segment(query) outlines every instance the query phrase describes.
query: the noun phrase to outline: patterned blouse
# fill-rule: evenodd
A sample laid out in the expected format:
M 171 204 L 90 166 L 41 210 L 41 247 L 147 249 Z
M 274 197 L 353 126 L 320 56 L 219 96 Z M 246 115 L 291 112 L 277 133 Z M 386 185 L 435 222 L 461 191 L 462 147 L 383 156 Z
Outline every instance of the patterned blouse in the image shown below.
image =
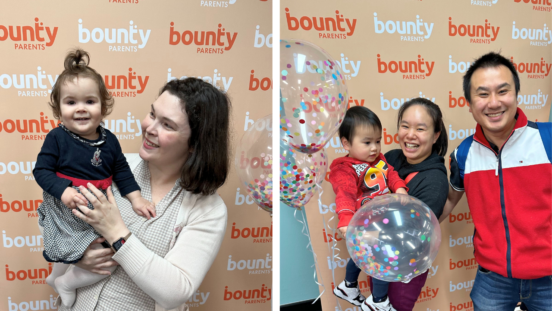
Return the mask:
M 129 230 L 150 250 L 162 258 L 166 255 L 173 243 L 173 231 L 182 229 L 175 224 L 179 210 L 186 192 L 179 185 L 178 179 L 173 188 L 156 206 L 156 217 L 149 220 L 134 213 L 129 200 L 121 196 L 119 190 L 113 187 L 114 195 L 122 217 Z M 121 311 L 132 310 L 155 310 L 155 301 L 137 286 L 121 266 L 118 266 L 111 276 L 91 285 L 77 290 L 77 299 L 71 310 Z M 152 201 L 150 174 L 146 161 L 142 161 L 134 171 L 134 175 L 142 191 L 142 196 L 147 200 Z M 69 310 L 60 305 L 59 310 Z

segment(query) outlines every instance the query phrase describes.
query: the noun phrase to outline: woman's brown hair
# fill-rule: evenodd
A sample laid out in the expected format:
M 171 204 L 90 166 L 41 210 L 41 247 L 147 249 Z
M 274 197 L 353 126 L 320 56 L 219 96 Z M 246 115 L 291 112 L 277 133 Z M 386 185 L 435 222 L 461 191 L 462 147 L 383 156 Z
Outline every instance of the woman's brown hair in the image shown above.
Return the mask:
M 90 62 L 90 55 L 85 51 L 77 48 L 76 50 L 69 52 L 64 61 L 64 71 L 59 76 L 53 87 L 49 104 L 52 109 L 55 119 L 59 120 L 61 115 L 60 103 L 61 93 L 61 86 L 65 84 L 67 81 L 71 81 L 76 78 L 82 77 L 89 78 L 95 81 L 98 85 L 101 104 L 101 113 L 103 117 L 109 115 L 113 109 L 114 101 L 112 97 L 109 93 L 102 77 L 92 68 L 88 66 Z
M 213 194 L 226 180 L 230 167 L 230 135 L 229 124 L 231 103 L 227 95 L 212 85 L 202 80 L 194 78 L 188 78 L 181 80 L 173 80 L 167 83 L 160 91 L 160 95 L 166 91 L 180 99 L 181 106 L 188 116 L 191 133 L 189 141 L 189 147 L 192 152 L 188 157 L 181 170 L 181 186 L 192 193 L 206 195 Z

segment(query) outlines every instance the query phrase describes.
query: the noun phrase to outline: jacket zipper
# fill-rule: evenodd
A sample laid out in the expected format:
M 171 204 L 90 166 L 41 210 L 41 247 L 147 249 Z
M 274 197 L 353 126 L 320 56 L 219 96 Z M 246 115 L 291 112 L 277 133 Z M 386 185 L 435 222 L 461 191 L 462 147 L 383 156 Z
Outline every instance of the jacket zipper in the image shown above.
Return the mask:
M 502 146 L 498 153 L 498 154 L 491 148 L 485 145 L 481 142 L 474 138 L 478 143 L 490 150 L 497 156 L 497 164 L 496 168 L 495 175 L 499 177 L 500 199 L 501 211 L 506 238 L 507 246 L 506 260 L 507 264 L 507 274 L 509 278 L 512 278 L 511 267 L 511 243 L 510 239 L 509 228 L 505 207 L 504 194 L 503 177 L 501 165 L 501 154 L 504 147 L 512 135 L 515 131 L 514 129 Z M 475 238 L 474 240 L 474 247 L 475 245 Z

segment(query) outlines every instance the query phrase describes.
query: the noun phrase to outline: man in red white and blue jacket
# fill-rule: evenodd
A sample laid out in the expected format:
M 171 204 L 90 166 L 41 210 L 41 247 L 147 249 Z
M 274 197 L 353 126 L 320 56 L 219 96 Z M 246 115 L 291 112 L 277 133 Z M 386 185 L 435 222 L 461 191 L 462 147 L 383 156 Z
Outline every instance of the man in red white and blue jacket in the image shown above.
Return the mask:
M 450 157 L 450 190 L 442 219 L 448 215 L 465 192 L 475 228 L 473 243 L 475 257 L 479 265 L 471 296 L 474 303 L 474 310 L 513 310 L 520 300 L 531 310 L 552 310 L 552 197 L 551 124 L 530 122 L 521 109 L 517 107 L 517 97 L 520 87 L 519 78 L 515 68 L 509 60 L 496 53 L 488 53 L 475 61 L 466 73 L 463 83 L 465 97 L 470 105 L 469 109 L 477 123 L 475 134 L 465 139 Z

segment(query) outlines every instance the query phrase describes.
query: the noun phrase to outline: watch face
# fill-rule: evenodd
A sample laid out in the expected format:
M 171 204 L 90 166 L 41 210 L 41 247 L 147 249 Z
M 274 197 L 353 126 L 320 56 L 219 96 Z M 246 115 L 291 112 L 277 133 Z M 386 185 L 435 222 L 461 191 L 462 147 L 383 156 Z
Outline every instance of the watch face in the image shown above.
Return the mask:
M 126 241 L 122 238 L 118 240 L 113 244 L 114 249 L 117 251 L 119 250 Z

